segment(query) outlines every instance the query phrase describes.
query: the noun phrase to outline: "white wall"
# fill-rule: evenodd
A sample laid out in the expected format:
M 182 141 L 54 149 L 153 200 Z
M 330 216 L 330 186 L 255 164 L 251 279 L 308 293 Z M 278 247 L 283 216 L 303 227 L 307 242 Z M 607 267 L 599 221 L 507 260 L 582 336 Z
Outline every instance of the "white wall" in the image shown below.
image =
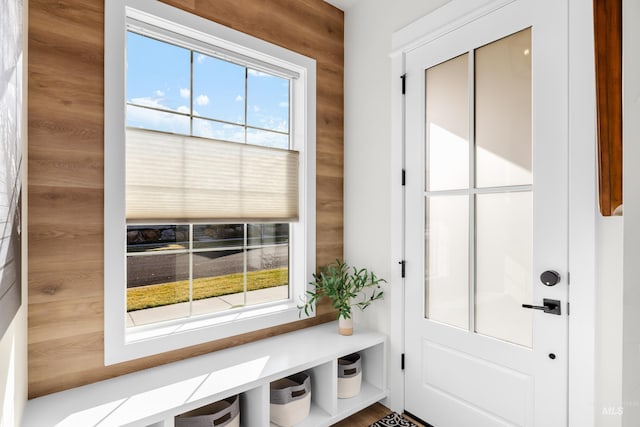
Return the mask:
M 623 158 L 624 241 L 624 262 L 623 347 L 623 384 L 622 391 L 623 427 L 636 427 L 640 425 L 640 169 L 637 162 L 640 157 L 640 88 L 640 53 L 637 47 L 637 42 L 640 38 L 640 28 L 637 23 L 640 18 L 640 3 L 636 0 L 623 0 Z
M 623 313 L 621 309 L 623 298 L 623 217 L 601 217 L 599 223 L 599 251 L 598 256 L 599 262 L 597 299 L 596 372 L 596 404 L 594 405 L 596 425 L 600 427 L 620 427 L 622 420 L 622 337 L 623 333 L 622 326 Z
M 391 260 L 391 246 L 397 244 L 398 239 L 392 240 L 392 233 L 402 233 L 402 225 L 399 221 L 391 227 L 391 185 L 401 185 L 401 170 L 390 171 L 392 99 L 392 91 L 400 89 L 400 74 L 392 76 L 390 52 L 392 33 L 402 28 L 450 0 L 357 0 L 345 12 L 345 118 L 344 155 L 345 171 L 344 194 L 344 251 L 346 262 L 371 269 L 390 282 L 385 288 L 386 298 L 363 312 L 354 314 L 355 321 L 386 333 L 400 330 L 401 316 L 391 317 L 391 301 L 395 307 L 402 294 L 399 260 Z M 402 387 L 402 375 L 400 369 L 400 353 L 404 350 L 396 343 L 392 342 L 388 360 L 389 386 L 394 392 L 392 398 L 384 403 L 395 410 L 401 410 L 403 403 L 398 392 Z
M 395 229 L 390 224 L 391 185 L 400 185 L 400 171 L 391 171 L 389 165 L 391 118 L 393 114 L 391 94 L 399 88 L 391 74 L 391 34 L 447 2 L 443 0 L 390 2 L 385 0 L 357 0 L 345 12 L 345 258 L 350 263 L 371 268 L 383 277 L 397 276 L 395 261 L 390 259 L 394 233 L 402 233 L 400 222 Z M 584 392 L 572 405 L 572 409 L 578 416 L 571 421 L 576 425 L 583 423 L 606 427 L 621 426 L 621 417 L 604 413 L 603 408 L 617 408 L 624 404 L 622 392 L 622 218 L 606 218 L 596 221 L 592 214 L 587 214 L 579 225 L 589 227 L 587 234 L 592 243 L 598 239 L 598 253 L 590 254 L 589 263 L 595 263 L 592 269 L 583 269 L 582 274 L 597 271 L 599 283 L 595 290 L 595 319 L 591 318 L 584 330 L 574 327 L 573 336 L 587 335 L 593 337 L 595 324 L 595 348 L 593 338 L 582 339 L 583 347 L 578 351 L 596 352 L 596 367 L 590 362 L 574 370 L 574 375 L 585 378 L 584 383 L 587 387 L 595 381 L 596 396 Z M 595 108 L 589 75 L 593 70 L 587 70 L 586 77 L 572 86 L 576 94 L 573 101 L 585 105 L 575 106 L 571 120 L 576 120 L 572 136 L 579 149 L 584 172 L 590 172 L 586 180 L 578 179 L 573 188 L 580 192 L 588 191 L 595 198 L 595 165 L 595 152 L 593 112 Z M 592 7 L 572 0 L 573 65 L 578 68 L 593 64 L 592 26 L 589 15 Z M 391 283 L 387 288 L 389 297 L 382 303 L 354 316 L 358 322 L 388 333 L 396 319 L 390 315 L 390 292 L 400 292 L 401 283 Z M 634 334 L 635 343 L 640 343 L 640 294 L 634 306 L 637 319 L 625 319 L 634 324 L 625 329 L 625 338 Z M 590 304 L 575 307 L 576 316 L 586 315 L 594 309 L 589 287 L 585 300 Z M 625 181 L 625 222 L 628 218 L 627 203 L 631 184 Z M 633 282 L 640 293 L 640 272 L 636 269 Z M 640 254 L 636 253 L 634 267 L 640 269 Z M 581 208 L 593 211 L 592 199 Z M 638 426 L 640 422 L 635 418 L 627 426 Z M 398 361 L 394 358 L 388 362 L 394 369 Z M 635 240 L 637 253 L 640 249 L 640 237 Z M 572 286 L 579 286 L 572 274 Z M 637 8 L 636 0 L 626 0 Z M 638 358 L 636 345 L 634 354 L 628 356 Z M 624 158 L 630 159 L 627 150 Z M 634 181 L 640 182 L 640 175 Z
M 0 339 L 0 427 L 16 427 L 21 424 L 22 412 L 27 399 L 27 300 L 26 279 L 27 275 L 26 260 L 26 203 L 23 203 L 22 227 L 22 304 L 6 332 Z M 27 40 L 26 33 L 28 12 L 28 0 L 0 0 L 0 18 L 11 18 L 2 12 L 22 6 L 22 67 L 18 66 L 18 83 L 22 88 L 22 97 L 18 96 L 18 103 L 22 103 L 22 133 L 23 159 L 26 159 L 27 111 Z M 26 161 L 23 161 L 23 198 L 26 202 Z M 8 87 L 9 83 L 3 79 L 10 76 L 6 74 L 1 74 L 0 89 Z M 4 38 L 0 42 L 0 48 L 8 46 L 9 40 L 4 40 L 5 32 L 0 31 Z M 0 22 L 5 29 L 13 26 Z M 0 51 L 0 56 L 7 53 Z
M 10 327 L 0 341 L 0 427 L 16 427 L 20 425 L 23 409 L 27 399 L 27 343 L 26 336 L 27 326 L 26 305 L 24 304 L 19 310 Z
M 345 13 L 345 125 L 344 148 L 345 153 L 344 214 L 344 251 L 346 262 L 364 267 L 368 267 L 384 278 L 391 278 L 390 246 L 391 242 L 390 215 L 390 189 L 392 172 L 399 182 L 400 170 L 390 171 L 389 159 L 391 132 L 391 34 L 450 0 L 409 0 L 399 1 L 377 0 L 357 0 Z M 355 314 L 356 320 L 388 333 L 390 322 L 389 297 L 381 304 L 376 304 L 364 312 Z M 397 224 L 397 233 L 401 232 L 401 224 Z M 389 284 L 396 287 L 401 284 Z

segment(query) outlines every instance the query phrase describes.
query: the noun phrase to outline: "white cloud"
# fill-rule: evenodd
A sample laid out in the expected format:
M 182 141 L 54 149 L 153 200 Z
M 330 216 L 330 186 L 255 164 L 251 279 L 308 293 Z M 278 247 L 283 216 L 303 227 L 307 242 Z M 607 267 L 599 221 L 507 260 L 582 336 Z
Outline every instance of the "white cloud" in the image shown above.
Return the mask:
M 147 97 L 144 97 L 140 98 L 133 98 L 131 99 L 131 103 L 143 106 L 162 109 L 166 109 L 171 110 L 170 108 L 163 105 L 157 98 Z
M 284 135 L 271 132 L 252 130 L 254 131 L 249 132 L 247 137 L 250 144 L 268 147 L 287 149 L 289 144 L 288 137 Z
M 213 127 L 211 122 L 203 120 L 193 121 L 193 127 L 194 135 L 215 139 L 243 143 L 244 141 L 244 129 L 240 127 L 226 124 L 219 126 Z
M 243 101 L 244 98 L 240 95 L 237 95 L 235 99 L 236 102 L 239 102 Z
M 178 112 L 186 114 L 190 113 L 190 108 L 184 105 L 174 109 L 163 104 L 160 99 L 156 98 L 148 97 L 141 98 L 132 98 L 131 103 L 136 105 L 154 108 L 163 110 L 167 110 L 169 112 Z
M 181 88 L 180 91 L 180 96 L 185 99 L 190 97 L 190 89 L 186 88 Z
M 256 105 L 253 106 L 253 111 L 256 113 L 260 111 L 260 107 Z
M 270 75 L 262 72 L 251 69 L 248 69 L 248 73 L 250 76 L 259 77 L 271 77 Z
M 167 110 L 166 112 L 142 108 L 127 107 L 127 123 L 132 126 L 184 134 L 189 134 L 189 118 L 171 112 L 189 113 L 189 107 L 184 105 L 174 109 L 163 105 L 161 99 L 150 97 L 130 99 L 133 104 Z M 205 120 L 198 120 L 193 122 L 194 134 L 204 137 L 237 142 L 244 142 L 244 127 L 228 124 L 214 126 L 212 122 Z M 288 136 L 272 132 L 253 130 L 248 135 L 249 143 L 262 146 L 282 148 L 288 148 Z M 266 128 L 288 133 L 288 125 L 287 120 L 270 116 L 260 118 L 260 124 Z M 254 110 L 260 110 L 259 106 L 253 106 Z M 198 114 L 194 109 L 194 114 Z
M 196 60 L 199 64 L 203 63 L 206 58 L 206 56 L 202 54 L 197 54 L 196 59 Z
M 288 108 L 289 104 L 287 101 L 283 101 L 283 102 L 278 103 L 279 107 L 285 108 Z
M 136 108 L 127 106 L 127 124 L 132 126 L 184 134 L 189 132 L 189 121 L 187 117 L 167 112 L 163 112 L 145 108 Z M 156 100 L 145 98 L 138 98 L 133 100 L 136 104 L 171 110 L 171 109 L 161 104 Z
M 164 97 L 166 93 L 161 90 L 156 90 L 155 93 L 155 95 L 159 97 Z
M 200 94 L 197 98 L 196 97 L 195 103 L 200 106 L 205 106 L 209 104 L 209 99 L 207 95 Z
M 289 132 L 289 128 L 287 120 L 281 116 L 280 117 L 276 117 L 268 115 L 264 115 L 259 118 L 260 127 L 267 129 L 276 131 L 281 132 Z

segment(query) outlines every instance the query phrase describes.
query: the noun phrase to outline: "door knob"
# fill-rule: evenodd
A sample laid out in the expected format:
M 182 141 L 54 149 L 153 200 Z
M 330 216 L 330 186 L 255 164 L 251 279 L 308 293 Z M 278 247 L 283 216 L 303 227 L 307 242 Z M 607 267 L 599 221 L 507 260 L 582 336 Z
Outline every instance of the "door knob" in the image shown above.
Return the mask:
M 560 304 L 562 303 L 558 300 L 548 299 L 544 298 L 543 301 L 543 306 L 536 306 L 528 304 L 522 304 L 522 308 L 541 310 L 548 314 L 561 315 L 561 309 Z
M 553 286 L 557 284 L 560 280 L 561 279 L 560 274 L 555 271 L 551 270 L 547 270 L 540 275 L 540 279 L 543 284 L 547 286 Z

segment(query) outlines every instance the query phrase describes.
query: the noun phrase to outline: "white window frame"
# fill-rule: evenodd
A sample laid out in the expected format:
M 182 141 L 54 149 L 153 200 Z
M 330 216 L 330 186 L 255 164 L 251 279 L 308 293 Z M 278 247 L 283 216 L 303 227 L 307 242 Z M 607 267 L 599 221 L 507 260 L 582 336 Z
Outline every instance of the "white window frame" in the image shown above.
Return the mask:
M 144 357 L 299 320 L 298 306 L 315 272 L 315 144 L 316 62 L 312 59 L 173 7 L 151 0 L 110 0 L 105 2 L 104 139 L 104 362 L 108 365 Z M 128 18 L 219 48 L 222 55 L 229 53 L 257 67 L 270 67 L 274 70 L 285 70 L 298 78 L 292 79 L 290 148 L 300 152 L 299 191 L 299 221 L 290 225 L 290 296 L 288 300 L 243 309 L 132 328 L 127 328 L 125 323 L 126 303 L 125 144 L 126 36 Z

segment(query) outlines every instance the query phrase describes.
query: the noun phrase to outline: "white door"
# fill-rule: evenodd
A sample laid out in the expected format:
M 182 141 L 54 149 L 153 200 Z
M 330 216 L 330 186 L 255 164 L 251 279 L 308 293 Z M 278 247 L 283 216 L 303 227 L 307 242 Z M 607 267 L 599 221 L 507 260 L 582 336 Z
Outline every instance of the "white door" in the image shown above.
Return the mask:
M 567 90 L 567 5 L 565 0 L 517 0 L 449 31 L 444 32 L 406 54 L 406 155 L 405 410 L 436 427 L 485 427 L 503 426 L 554 427 L 567 426 L 568 295 Z

